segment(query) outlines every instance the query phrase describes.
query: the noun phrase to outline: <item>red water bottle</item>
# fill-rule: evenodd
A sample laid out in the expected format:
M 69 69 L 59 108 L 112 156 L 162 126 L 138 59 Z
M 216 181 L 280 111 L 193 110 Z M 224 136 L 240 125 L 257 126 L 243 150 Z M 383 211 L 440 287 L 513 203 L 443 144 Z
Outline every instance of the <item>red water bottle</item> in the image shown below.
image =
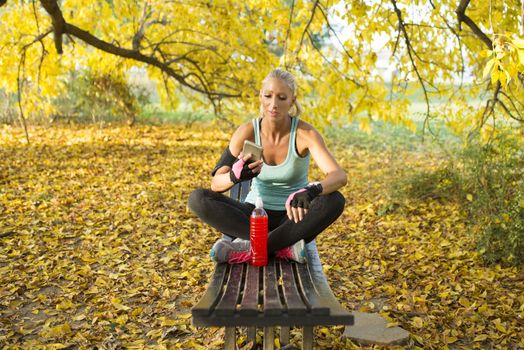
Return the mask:
M 250 264 L 256 266 L 265 266 L 268 262 L 267 246 L 268 234 L 268 216 L 266 212 L 263 208 L 263 202 L 261 198 L 257 197 L 254 209 L 250 217 L 250 227 L 251 257 Z

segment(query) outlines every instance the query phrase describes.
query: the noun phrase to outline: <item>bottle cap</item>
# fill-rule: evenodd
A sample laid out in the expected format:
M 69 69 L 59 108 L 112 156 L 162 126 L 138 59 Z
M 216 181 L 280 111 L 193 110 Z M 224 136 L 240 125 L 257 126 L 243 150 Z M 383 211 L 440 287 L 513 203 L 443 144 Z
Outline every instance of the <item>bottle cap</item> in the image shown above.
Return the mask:
M 255 207 L 258 208 L 256 209 L 263 208 L 263 202 L 261 197 L 257 197 L 255 203 Z

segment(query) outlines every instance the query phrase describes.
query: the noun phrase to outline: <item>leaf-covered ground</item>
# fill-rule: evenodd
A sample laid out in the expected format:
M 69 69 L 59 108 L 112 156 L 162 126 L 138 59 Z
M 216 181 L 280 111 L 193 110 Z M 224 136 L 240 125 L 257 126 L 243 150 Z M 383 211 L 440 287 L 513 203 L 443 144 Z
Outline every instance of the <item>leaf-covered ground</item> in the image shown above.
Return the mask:
M 0 129 L 0 348 L 61 349 L 179 348 L 220 349 L 224 332 L 219 329 L 198 329 L 191 326 L 190 309 L 203 293 L 214 265 L 208 257 L 209 248 L 220 234 L 199 222 L 185 206 L 192 188 L 209 185 L 209 173 L 230 136 L 211 126 L 197 126 L 189 128 L 178 126 L 147 126 L 71 127 L 35 128 L 30 131 L 31 145 L 25 145 L 21 131 L 7 126 Z M 373 152 L 354 144 L 334 147 L 333 151 L 349 174 L 349 184 L 342 190 L 348 202 L 343 216 L 317 240 L 321 257 L 333 290 L 343 305 L 352 310 L 379 312 L 392 322 L 411 332 L 412 338 L 406 348 L 441 349 L 524 349 L 524 280 L 522 270 L 483 265 L 474 250 L 476 245 L 465 228 L 467 217 L 456 205 L 437 202 L 409 203 L 395 208 L 388 205 L 387 186 L 389 180 L 402 174 L 404 166 L 433 167 L 439 160 L 430 154 L 394 150 Z M 316 347 L 326 349 L 351 349 L 359 347 L 341 336 L 344 327 L 318 327 L 315 335 Z M 299 347 L 301 338 L 298 331 L 292 331 L 292 343 Z

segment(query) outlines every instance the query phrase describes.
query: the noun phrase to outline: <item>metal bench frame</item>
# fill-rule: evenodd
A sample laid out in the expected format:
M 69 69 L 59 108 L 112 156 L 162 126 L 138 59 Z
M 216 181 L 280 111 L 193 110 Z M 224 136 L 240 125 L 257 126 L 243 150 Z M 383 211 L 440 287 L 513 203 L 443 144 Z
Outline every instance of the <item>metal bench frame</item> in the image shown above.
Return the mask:
M 200 301 L 192 309 L 192 324 L 201 327 L 226 327 L 224 349 L 231 350 L 236 349 L 236 327 L 247 327 L 247 339 L 255 341 L 256 327 L 264 327 L 263 349 L 268 350 L 274 348 L 274 327 L 280 327 L 280 344 L 285 345 L 289 344 L 291 326 L 302 327 L 303 340 L 302 349 L 313 349 L 313 327 L 323 325 L 353 325 L 354 317 L 340 305 L 330 288 L 323 272 L 315 241 L 306 244 L 307 264 L 300 264 L 271 258 L 266 267 L 255 267 L 246 263 L 231 265 L 225 263 L 217 264 L 207 289 Z M 234 186 L 230 192 L 230 197 L 243 201 L 249 190 L 249 181 Z

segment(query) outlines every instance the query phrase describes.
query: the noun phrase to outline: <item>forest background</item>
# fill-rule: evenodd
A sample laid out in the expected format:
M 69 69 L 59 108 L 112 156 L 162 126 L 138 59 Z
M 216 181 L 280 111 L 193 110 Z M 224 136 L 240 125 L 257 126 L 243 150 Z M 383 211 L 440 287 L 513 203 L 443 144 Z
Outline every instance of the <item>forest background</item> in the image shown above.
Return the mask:
M 259 83 L 273 67 L 283 67 L 297 76 L 304 119 L 320 129 L 333 153 L 349 174 L 349 184 L 342 190 L 347 200 L 346 210 L 338 222 L 318 238 L 320 255 L 333 290 L 343 305 L 352 310 L 380 312 L 390 323 L 411 331 L 409 349 L 516 349 L 524 347 L 524 141 L 524 2 L 516 0 L 372 1 L 134 1 L 100 0 L 87 3 L 74 0 L 0 1 L 0 345 L 4 348 L 100 349 L 134 348 L 219 348 L 224 338 L 221 329 L 208 331 L 191 327 L 189 310 L 203 292 L 214 265 L 206 255 L 219 234 L 201 223 L 186 209 L 187 196 L 194 187 L 209 187 L 209 174 L 236 125 L 257 116 Z M 316 347 L 346 349 L 360 347 L 342 336 L 343 327 L 316 328 Z M 293 345 L 298 346 L 301 335 L 293 333 Z M 315 167 L 310 178 L 321 176 Z

